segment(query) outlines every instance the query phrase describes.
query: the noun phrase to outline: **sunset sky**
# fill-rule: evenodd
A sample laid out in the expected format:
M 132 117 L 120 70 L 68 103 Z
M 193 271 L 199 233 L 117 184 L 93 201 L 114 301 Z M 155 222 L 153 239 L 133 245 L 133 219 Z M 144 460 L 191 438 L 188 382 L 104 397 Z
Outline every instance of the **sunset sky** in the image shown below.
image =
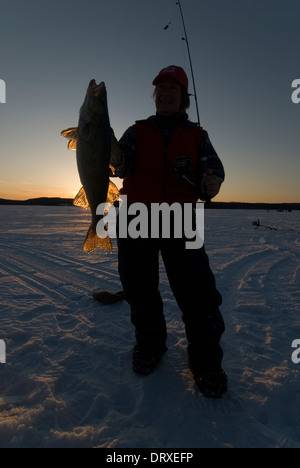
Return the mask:
M 0 103 L 0 198 L 21 199 L 44 196 L 73 197 L 80 188 L 75 153 L 67 150 L 67 141 L 60 136 L 61 129 L 77 125 L 78 112 L 90 79 L 95 78 L 97 82 L 105 81 L 108 93 L 111 124 L 118 138 L 137 120 L 146 118 L 155 112 L 152 81 L 161 68 L 174 64 L 184 67 L 190 77 L 190 70 L 179 10 L 175 0 L 0 0 L 0 36 L 1 46 L 0 79 L 6 82 L 6 103 Z M 227 177 L 217 201 L 274 202 L 300 202 L 300 105 L 292 102 L 292 82 L 300 77 L 299 47 L 300 39 L 300 0 L 181 0 L 190 42 L 202 123 L 225 166 Z M 189 118 L 196 120 L 195 106 L 193 100 Z M 164 27 L 171 22 L 169 29 L 164 32 Z

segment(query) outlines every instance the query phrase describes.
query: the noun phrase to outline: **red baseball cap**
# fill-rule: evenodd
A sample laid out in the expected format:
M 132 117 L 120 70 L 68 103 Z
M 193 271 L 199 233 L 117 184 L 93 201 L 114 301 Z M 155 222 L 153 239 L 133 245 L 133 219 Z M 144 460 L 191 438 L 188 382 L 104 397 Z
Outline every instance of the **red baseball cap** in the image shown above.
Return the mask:
M 183 68 L 176 66 L 172 65 L 168 67 L 161 70 L 157 77 L 154 80 L 152 85 L 157 86 L 160 80 L 165 77 L 168 76 L 172 77 L 185 87 L 188 91 L 188 78 Z

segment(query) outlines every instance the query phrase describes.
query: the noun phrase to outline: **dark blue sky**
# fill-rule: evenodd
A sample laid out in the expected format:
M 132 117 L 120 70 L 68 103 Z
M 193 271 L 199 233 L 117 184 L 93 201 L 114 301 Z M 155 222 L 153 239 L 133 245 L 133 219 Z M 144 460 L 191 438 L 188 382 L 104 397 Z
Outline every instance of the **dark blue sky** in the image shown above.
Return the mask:
M 145 118 L 154 113 L 152 81 L 161 68 L 173 64 L 183 66 L 190 76 L 189 65 L 178 6 L 174 0 L 51 0 L 0 0 L 1 79 L 5 80 L 7 89 L 6 104 L 0 104 L 0 197 L 27 198 L 34 196 L 72 196 L 80 186 L 74 153 L 66 151 L 66 142 L 60 135 L 60 130 L 77 124 L 78 112 L 91 77 L 107 83 L 111 123 L 118 138 L 137 119 Z M 300 172 L 300 106 L 292 103 L 292 82 L 300 77 L 299 51 L 300 35 L 300 0 L 181 0 L 186 23 L 194 66 L 202 124 L 206 129 L 226 168 L 227 178 L 218 200 L 233 201 L 300 202 L 299 176 Z M 190 112 L 191 120 L 197 119 L 193 102 Z M 170 28 L 165 32 L 163 27 L 171 21 Z

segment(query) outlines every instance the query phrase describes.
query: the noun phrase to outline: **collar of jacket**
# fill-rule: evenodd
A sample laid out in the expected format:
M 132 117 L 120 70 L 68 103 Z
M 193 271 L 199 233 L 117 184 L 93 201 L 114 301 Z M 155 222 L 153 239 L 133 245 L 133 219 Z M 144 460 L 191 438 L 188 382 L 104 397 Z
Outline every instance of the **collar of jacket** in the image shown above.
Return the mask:
M 164 127 L 171 127 L 175 128 L 176 126 L 180 125 L 186 128 L 194 128 L 198 126 L 200 124 L 189 121 L 188 118 L 187 114 L 178 113 L 173 115 L 166 117 L 158 115 L 160 114 L 153 115 L 146 119 L 136 121 L 136 124 L 145 124 L 152 125 L 153 123 L 157 125 L 159 128 Z

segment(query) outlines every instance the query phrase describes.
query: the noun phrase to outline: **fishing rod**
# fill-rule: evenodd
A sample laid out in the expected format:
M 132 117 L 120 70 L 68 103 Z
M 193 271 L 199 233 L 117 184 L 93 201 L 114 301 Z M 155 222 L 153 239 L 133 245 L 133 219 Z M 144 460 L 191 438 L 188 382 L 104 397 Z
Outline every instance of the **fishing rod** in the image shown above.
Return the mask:
M 192 79 L 195 102 L 196 107 L 197 119 L 199 125 L 201 128 L 200 115 L 198 101 L 196 86 L 195 81 L 193 64 L 191 54 L 188 37 L 187 30 L 184 18 L 183 11 L 180 0 L 175 3 L 179 8 L 183 27 L 184 33 L 184 37 L 182 37 L 182 40 L 185 41 L 187 48 L 190 66 Z M 207 174 L 208 167 L 207 162 L 207 157 L 202 155 L 201 160 L 202 172 L 203 176 Z M 204 194 L 204 198 L 208 206 L 210 204 L 211 198 L 207 193 L 206 187 L 203 190 Z M 165 26 L 164 30 L 167 30 L 171 24 L 171 22 Z M 191 181 L 184 176 L 183 178 L 194 185 Z
M 193 95 L 195 99 L 197 118 L 199 126 L 201 126 L 200 121 L 200 115 L 198 102 L 196 86 L 195 81 L 193 64 L 190 49 L 188 37 L 187 30 L 184 18 L 183 11 L 180 0 L 179 0 L 175 3 L 179 8 L 183 27 L 184 33 L 184 37 L 182 37 L 182 40 L 186 43 L 189 60 L 190 66 L 193 85 L 194 94 Z M 170 26 L 172 22 L 172 21 L 165 26 L 164 30 L 166 31 Z
M 182 37 L 182 40 L 185 41 L 187 48 L 190 66 L 193 85 L 194 95 L 196 107 L 197 117 L 198 123 L 200 127 L 200 115 L 198 102 L 197 93 L 194 74 L 193 64 L 191 54 L 188 37 L 186 26 L 183 13 L 182 5 L 180 0 L 178 0 L 175 4 L 179 7 L 184 33 L 184 37 Z M 169 26 L 170 25 L 166 26 L 165 30 L 169 27 Z
M 261 224 L 259 218 L 258 220 L 253 222 L 252 225 L 255 226 L 256 226 L 255 229 L 256 230 L 260 227 L 266 228 L 266 229 L 278 231 L 279 229 L 279 228 L 268 226 Z

